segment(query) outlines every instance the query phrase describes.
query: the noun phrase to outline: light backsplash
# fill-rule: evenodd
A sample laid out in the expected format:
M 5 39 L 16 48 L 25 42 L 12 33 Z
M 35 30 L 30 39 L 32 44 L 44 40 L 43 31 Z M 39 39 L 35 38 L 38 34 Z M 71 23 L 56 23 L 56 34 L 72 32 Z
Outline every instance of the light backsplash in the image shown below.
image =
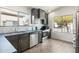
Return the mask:
M 27 27 L 25 26 L 21 26 L 23 27 L 0 27 L 0 32 L 3 33 L 7 33 L 20 31 L 26 31 L 27 29 Z
M 9 33 L 13 32 L 22 31 L 32 30 L 36 30 L 35 27 L 37 27 L 38 31 L 40 29 L 42 25 L 40 24 L 33 24 L 30 26 L 24 26 L 12 27 L 0 27 L 0 32 L 3 33 Z
M 15 27 L 0 27 L 0 32 L 4 33 L 13 32 L 15 31 Z

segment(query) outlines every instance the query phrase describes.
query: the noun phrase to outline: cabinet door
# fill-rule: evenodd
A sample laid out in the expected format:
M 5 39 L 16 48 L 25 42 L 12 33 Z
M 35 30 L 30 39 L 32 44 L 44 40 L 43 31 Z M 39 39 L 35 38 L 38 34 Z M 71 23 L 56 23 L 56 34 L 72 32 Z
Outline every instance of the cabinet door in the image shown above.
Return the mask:
M 49 14 L 45 13 L 46 23 L 47 26 L 48 24 L 48 15 Z
M 41 30 L 38 34 L 38 43 L 42 43 L 42 33 Z
M 33 13 L 31 14 L 35 17 L 33 18 L 39 18 L 40 17 L 39 14 L 39 9 L 37 9 L 33 8 L 31 12 Z
M 43 19 L 45 18 L 45 12 L 42 10 L 40 10 L 40 18 Z
M 18 48 L 18 44 L 19 40 L 18 42 L 18 36 L 14 35 L 15 36 L 10 36 L 6 37 L 11 44 L 18 50 L 19 46 Z
M 19 46 L 20 46 L 20 50 L 23 51 L 29 48 L 30 46 L 30 40 L 29 42 L 30 38 L 29 40 L 29 34 L 22 34 L 24 35 L 20 35 Z

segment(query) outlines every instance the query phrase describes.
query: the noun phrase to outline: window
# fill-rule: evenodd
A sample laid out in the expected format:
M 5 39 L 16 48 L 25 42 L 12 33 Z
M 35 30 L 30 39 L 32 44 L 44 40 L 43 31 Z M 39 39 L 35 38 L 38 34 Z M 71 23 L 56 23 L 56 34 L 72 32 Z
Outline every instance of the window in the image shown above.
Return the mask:
M 18 19 L 17 21 L 18 16 L 17 18 L 17 12 L 12 11 L 5 9 L 1 9 L 1 18 L 0 22 L 1 20 L 0 26 L 17 26 L 18 24 Z
M 56 32 L 68 32 L 73 33 L 73 16 L 72 15 L 69 15 L 65 16 L 55 16 L 54 19 L 54 26 L 53 31 Z
M 15 11 L 6 9 L 1 9 L 0 12 L 1 10 L 1 15 L 0 13 L 1 18 L 0 22 L 0 26 L 25 26 L 29 25 L 30 21 L 30 15 L 26 14 L 27 13 L 19 12 Z
M 30 15 L 28 15 L 24 13 L 19 13 L 19 25 L 21 26 L 25 26 L 29 25 L 30 21 Z
M 22 12 L 12 10 L 4 8 L 0 8 L 0 32 L 6 33 L 18 31 L 20 31 L 22 30 L 18 28 L 22 28 L 23 30 L 24 31 L 26 27 L 26 26 L 30 24 L 28 23 L 31 23 L 31 19 L 30 15 L 27 14 Z M 21 26 L 25 26 L 25 27 L 21 27 Z

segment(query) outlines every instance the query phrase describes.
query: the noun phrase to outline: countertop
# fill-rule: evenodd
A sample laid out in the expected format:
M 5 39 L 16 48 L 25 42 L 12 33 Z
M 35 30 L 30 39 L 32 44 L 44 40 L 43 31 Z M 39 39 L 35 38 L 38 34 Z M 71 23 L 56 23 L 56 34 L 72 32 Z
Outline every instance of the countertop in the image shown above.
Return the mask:
M 0 33 L 0 44 L 1 50 L 0 48 L 0 53 L 11 53 L 17 51 L 14 47 L 5 37 L 6 36 L 10 36 L 23 34 L 29 33 L 27 34 L 35 33 L 40 31 L 42 30 L 29 30 L 27 31 L 20 31 L 8 33 Z M 4 48 L 4 46 L 5 46 L 5 47 Z
M 28 30 L 26 31 L 19 31 L 7 33 L 3 33 L 5 37 L 6 36 L 18 35 L 27 33 L 30 34 L 32 33 L 42 31 L 40 30 Z

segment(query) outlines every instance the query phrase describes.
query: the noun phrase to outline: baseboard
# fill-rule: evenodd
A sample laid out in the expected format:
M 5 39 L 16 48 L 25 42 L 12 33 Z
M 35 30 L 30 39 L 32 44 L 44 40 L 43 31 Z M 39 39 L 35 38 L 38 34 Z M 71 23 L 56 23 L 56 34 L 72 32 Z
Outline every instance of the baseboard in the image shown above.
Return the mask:
M 73 44 L 73 42 L 71 42 L 59 39 L 53 38 L 50 39 L 62 41 L 68 43 Z

